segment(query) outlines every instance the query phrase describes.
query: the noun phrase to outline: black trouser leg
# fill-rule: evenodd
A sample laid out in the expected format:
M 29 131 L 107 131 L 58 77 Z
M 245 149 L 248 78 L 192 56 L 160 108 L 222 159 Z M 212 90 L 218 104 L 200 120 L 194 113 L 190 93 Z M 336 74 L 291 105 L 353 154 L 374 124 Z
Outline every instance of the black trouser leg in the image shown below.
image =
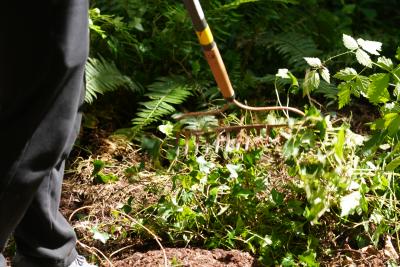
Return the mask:
M 88 21 L 87 14 L 88 4 L 87 0 L 43 0 L 41 1 L 27 1 L 22 4 L 18 1 L 3 1 L 0 5 L 0 80 L 0 252 L 4 248 L 7 238 L 15 231 L 18 252 L 25 256 L 26 262 L 21 262 L 21 266 L 68 266 L 76 256 L 74 232 L 58 210 L 64 163 L 76 137 L 80 121 L 79 109 L 82 103 L 84 67 L 88 52 Z

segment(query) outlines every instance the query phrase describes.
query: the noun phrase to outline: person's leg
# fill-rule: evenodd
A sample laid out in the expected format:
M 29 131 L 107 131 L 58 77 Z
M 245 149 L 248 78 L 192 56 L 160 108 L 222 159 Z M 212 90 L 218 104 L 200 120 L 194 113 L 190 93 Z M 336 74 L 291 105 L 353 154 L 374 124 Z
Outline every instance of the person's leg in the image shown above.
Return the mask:
M 64 161 L 75 139 L 80 120 L 79 110 L 82 100 L 84 67 L 88 51 L 88 21 L 87 14 L 88 4 L 87 0 L 44 0 L 42 1 L 29 1 L 21 5 L 18 1 L 7 1 L 0 3 L 0 94 L 0 144 L 2 148 L 0 155 L 0 252 L 2 251 L 8 238 L 18 225 L 16 232 L 17 250 L 28 259 L 41 259 L 39 265 L 33 264 L 20 266 L 68 266 L 76 257 L 75 246 L 75 236 L 72 229 L 58 211 L 59 198 Z

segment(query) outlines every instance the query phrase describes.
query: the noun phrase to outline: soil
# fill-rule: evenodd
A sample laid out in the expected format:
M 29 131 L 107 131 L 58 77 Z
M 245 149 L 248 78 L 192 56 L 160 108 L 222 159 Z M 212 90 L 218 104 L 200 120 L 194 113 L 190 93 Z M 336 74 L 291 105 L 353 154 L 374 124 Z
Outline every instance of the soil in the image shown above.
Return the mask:
M 126 174 L 125 170 L 130 167 L 150 162 L 147 158 L 140 153 L 140 149 L 118 137 L 109 137 L 106 133 L 97 131 L 84 138 L 90 145 L 90 152 L 77 148 L 73 151 L 63 187 L 61 210 L 75 229 L 78 235 L 78 250 L 91 261 L 103 266 L 125 267 L 129 266 L 154 267 L 160 266 L 215 267 L 223 266 L 234 267 L 243 267 L 262 266 L 257 260 L 257 256 L 244 251 L 219 249 L 209 250 L 203 248 L 185 247 L 170 247 L 157 237 L 149 238 L 152 234 L 151 229 L 143 230 L 137 235 L 127 235 L 124 229 L 135 223 L 133 218 L 114 213 L 130 200 L 133 207 L 138 210 L 142 209 L 155 202 L 162 193 L 168 191 L 170 187 L 169 178 L 159 174 L 148 165 L 136 175 L 131 176 Z M 384 249 L 378 250 L 372 247 L 368 247 L 361 249 L 353 249 L 345 242 L 339 246 L 326 243 L 333 252 L 332 257 L 320 259 L 321 266 L 386 266 L 386 258 L 398 256 L 388 240 Z M 96 184 L 93 180 L 93 160 L 101 160 L 107 163 L 102 171 L 106 174 L 111 173 L 121 178 L 117 181 L 109 184 Z M 114 234 L 104 244 L 99 238 L 95 238 L 93 229 L 98 227 L 105 230 L 114 227 Z M 284 175 L 283 170 L 277 170 L 277 183 Z M 12 241 L 5 254 L 9 258 L 12 253 Z

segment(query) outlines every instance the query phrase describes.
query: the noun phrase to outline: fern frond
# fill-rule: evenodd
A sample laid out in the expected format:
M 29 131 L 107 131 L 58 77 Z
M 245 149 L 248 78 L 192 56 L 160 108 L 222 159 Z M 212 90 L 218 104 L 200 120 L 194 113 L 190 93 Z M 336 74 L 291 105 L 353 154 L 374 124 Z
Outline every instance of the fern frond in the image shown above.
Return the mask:
M 301 34 L 293 32 L 289 32 L 287 33 L 282 33 L 275 36 L 271 41 L 271 46 L 275 48 L 280 55 L 284 58 L 291 67 L 298 70 L 302 70 L 307 67 L 307 64 L 303 58 L 304 56 L 310 57 L 314 57 L 320 55 L 321 51 L 317 49 L 316 43 L 314 41 L 311 37 Z
M 150 100 L 146 102 L 141 102 L 142 108 L 141 107 L 133 120 L 132 121 L 135 134 L 140 131 L 145 127 L 159 120 L 164 116 L 174 113 L 176 110 L 173 105 L 177 105 L 183 103 L 190 94 L 191 96 L 191 88 L 187 85 L 182 77 L 162 77 L 148 87 L 148 92 L 146 95 Z
M 96 99 L 99 94 L 104 94 L 105 92 L 114 91 L 118 89 L 123 88 L 128 89 L 132 91 L 140 91 L 140 86 L 133 82 L 129 77 L 122 74 L 121 73 L 113 62 L 109 62 L 100 56 L 99 59 L 93 58 L 89 58 L 86 67 L 86 90 L 85 101 L 88 103 L 92 103 Z

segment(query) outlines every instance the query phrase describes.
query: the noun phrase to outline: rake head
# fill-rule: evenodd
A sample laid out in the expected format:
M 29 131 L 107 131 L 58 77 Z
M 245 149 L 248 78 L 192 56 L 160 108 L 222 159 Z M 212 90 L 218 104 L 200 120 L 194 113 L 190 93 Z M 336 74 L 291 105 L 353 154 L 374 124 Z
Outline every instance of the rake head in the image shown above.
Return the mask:
M 189 117 L 181 120 L 182 128 L 176 135 L 177 155 L 179 155 L 182 144 L 181 140 L 184 139 L 183 149 L 183 153 L 185 156 L 189 154 L 189 151 L 194 151 L 195 154 L 202 153 L 209 154 L 212 150 L 214 153 L 225 152 L 230 152 L 242 149 L 247 150 L 267 145 L 270 140 L 270 133 L 273 128 L 287 127 L 289 124 L 275 124 L 263 123 L 243 125 L 224 125 L 222 120 L 218 120 L 213 116 L 206 115 L 202 117 Z

